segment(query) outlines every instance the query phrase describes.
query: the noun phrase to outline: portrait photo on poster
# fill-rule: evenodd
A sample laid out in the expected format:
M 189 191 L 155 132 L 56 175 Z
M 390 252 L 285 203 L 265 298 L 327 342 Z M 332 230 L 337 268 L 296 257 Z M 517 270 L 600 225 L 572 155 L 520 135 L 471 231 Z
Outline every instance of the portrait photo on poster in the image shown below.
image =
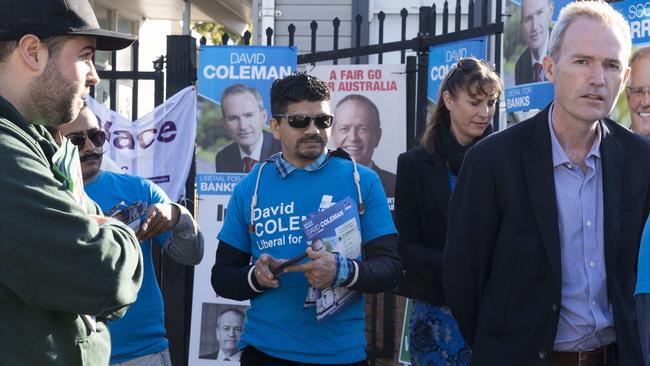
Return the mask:
M 197 130 L 197 173 L 248 173 L 256 163 L 264 160 L 281 149 L 280 142 L 270 133 L 268 125 L 271 114 L 270 96 L 269 92 L 273 81 L 291 74 L 295 69 L 297 51 L 294 47 L 228 46 L 205 46 L 200 48 L 200 61 L 198 77 Z
M 549 43 L 550 35 L 559 12 L 571 0 L 507 0 L 507 11 L 510 15 L 506 20 L 504 31 L 503 64 L 503 78 L 506 89 L 505 95 L 507 111 L 512 112 L 543 108 L 553 97 L 553 90 L 545 75 L 543 68 L 543 61 L 549 50 Z
M 217 360 L 216 365 L 239 365 L 241 353 L 237 346 L 243 327 L 247 306 L 243 305 L 208 303 L 202 303 L 202 309 L 199 351 L 199 358 L 204 359 Z
M 397 155 L 406 150 L 406 123 L 405 118 L 406 102 L 404 65 L 385 65 L 318 65 L 308 70 L 310 74 L 326 82 L 332 93 L 331 107 L 334 119 L 328 144 L 331 149 L 342 148 L 359 164 L 374 170 L 379 177 L 391 208 L 393 203 Z
M 263 160 L 281 150 L 280 142 L 273 137 L 268 128 L 268 120 L 270 113 L 270 107 L 265 106 L 260 91 L 252 87 L 241 84 L 234 84 L 224 90 L 220 105 L 206 98 L 199 96 L 198 106 L 199 110 L 198 117 L 197 148 L 198 152 L 197 171 L 205 172 L 247 173 L 256 162 Z

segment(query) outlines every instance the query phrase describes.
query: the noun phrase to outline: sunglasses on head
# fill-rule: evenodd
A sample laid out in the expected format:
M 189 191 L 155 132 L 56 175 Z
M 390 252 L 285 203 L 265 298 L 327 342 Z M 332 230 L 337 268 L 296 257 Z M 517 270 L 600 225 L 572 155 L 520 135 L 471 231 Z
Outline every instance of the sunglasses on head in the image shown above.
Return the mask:
M 474 58 L 466 58 L 459 60 L 452 70 L 447 80 L 451 79 L 456 71 L 460 69 L 461 71 L 466 72 L 472 71 L 478 68 L 481 63 L 486 66 L 492 71 L 495 72 L 495 67 L 494 65 L 483 60 L 479 60 Z
M 66 136 L 70 141 L 73 145 L 80 147 L 80 148 L 84 146 L 87 137 L 92 143 L 95 147 L 99 147 L 103 146 L 103 145 L 106 140 L 106 135 L 104 131 L 100 130 L 96 130 L 86 134 L 86 133 L 77 133 Z
M 328 114 L 323 114 L 315 116 L 303 115 L 290 115 L 280 114 L 272 116 L 277 120 L 281 119 L 286 117 L 290 126 L 294 128 L 307 128 L 313 119 L 315 126 L 319 129 L 325 129 L 329 128 L 332 124 L 333 120 L 333 116 Z

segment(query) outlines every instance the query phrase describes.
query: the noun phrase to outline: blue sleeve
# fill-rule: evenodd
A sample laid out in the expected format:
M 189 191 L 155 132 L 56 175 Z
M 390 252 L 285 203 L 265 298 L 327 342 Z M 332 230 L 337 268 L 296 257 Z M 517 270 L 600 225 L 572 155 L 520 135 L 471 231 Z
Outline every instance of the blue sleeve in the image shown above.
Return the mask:
M 396 229 L 388 206 L 385 192 L 377 175 L 374 171 L 367 170 L 361 177 L 361 183 L 363 202 L 365 206 L 365 213 L 360 216 L 361 228 L 363 244 L 382 236 L 396 233 Z
M 161 203 L 171 203 L 171 201 L 168 197 L 164 190 L 150 180 L 143 179 L 142 183 L 146 194 L 148 198 L 148 205 L 150 206 L 154 204 Z M 153 238 L 153 242 L 162 247 L 167 240 L 171 237 L 171 231 L 169 230 L 164 232 Z
M 225 219 L 222 227 L 220 231 L 217 235 L 218 240 L 224 242 L 241 251 L 246 253 L 251 254 L 251 248 L 250 235 L 248 230 L 250 218 L 250 203 L 251 198 L 248 192 L 245 188 L 247 179 L 244 179 L 238 183 L 234 190 L 228 203 Z
M 639 252 L 637 274 L 636 295 L 644 293 L 650 293 L 650 216 L 646 223 L 642 234 Z

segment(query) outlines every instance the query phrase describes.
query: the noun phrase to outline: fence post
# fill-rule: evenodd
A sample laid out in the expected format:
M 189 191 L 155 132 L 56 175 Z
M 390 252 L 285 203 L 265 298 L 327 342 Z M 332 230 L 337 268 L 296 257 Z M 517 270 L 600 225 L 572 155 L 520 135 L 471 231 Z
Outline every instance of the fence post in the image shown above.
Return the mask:
M 416 51 L 418 56 L 417 71 L 417 79 L 416 132 L 416 138 L 418 138 L 424 130 L 427 120 L 427 97 L 428 75 L 428 62 L 429 52 L 428 47 L 423 45 L 423 42 L 419 42 Z M 428 37 L 431 26 L 432 16 L 431 7 L 425 6 L 419 7 L 419 27 L 418 38 L 422 39 Z M 444 33 L 444 25 L 443 30 Z
M 187 365 L 188 359 L 192 293 L 193 286 L 194 268 L 175 263 L 165 256 L 163 260 L 161 271 L 161 284 L 165 305 L 165 326 L 169 343 L 172 365 Z M 190 36 L 167 35 L 167 50 L 166 97 L 170 97 L 187 86 L 194 84 L 197 76 L 196 51 L 196 40 Z M 195 161 L 193 157 L 192 166 L 186 184 L 187 207 L 192 213 L 194 210 L 194 199 Z
M 416 117 L 417 99 L 416 95 L 417 95 L 416 89 L 417 85 L 417 60 L 416 56 L 407 56 L 406 61 L 406 117 L 407 149 L 411 149 L 417 146 L 415 127 L 416 123 L 415 119 Z

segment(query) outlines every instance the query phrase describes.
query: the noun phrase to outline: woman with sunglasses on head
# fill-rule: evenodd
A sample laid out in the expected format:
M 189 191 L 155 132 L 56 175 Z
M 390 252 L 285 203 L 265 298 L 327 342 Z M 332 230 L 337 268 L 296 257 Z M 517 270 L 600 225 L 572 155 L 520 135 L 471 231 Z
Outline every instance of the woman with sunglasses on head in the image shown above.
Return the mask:
M 502 92 L 503 86 L 498 74 L 485 62 L 474 58 L 463 58 L 453 67 L 441 84 L 438 100 L 421 140 L 421 146 L 401 154 L 398 160 L 395 199 L 395 213 L 399 236 L 399 249 L 406 275 L 397 290 L 400 295 L 413 299 L 413 311 L 411 316 L 409 334 L 409 351 L 413 365 L 469 365 L 471 360 L 471 349 L 464 341 L 450 310 L 446 305 L 442 284 L 442 259 L 447 227 L 447 205 L 465 154 L 472 146 L 493 131 L 490 124 L 495 113 L 495 104 Z

